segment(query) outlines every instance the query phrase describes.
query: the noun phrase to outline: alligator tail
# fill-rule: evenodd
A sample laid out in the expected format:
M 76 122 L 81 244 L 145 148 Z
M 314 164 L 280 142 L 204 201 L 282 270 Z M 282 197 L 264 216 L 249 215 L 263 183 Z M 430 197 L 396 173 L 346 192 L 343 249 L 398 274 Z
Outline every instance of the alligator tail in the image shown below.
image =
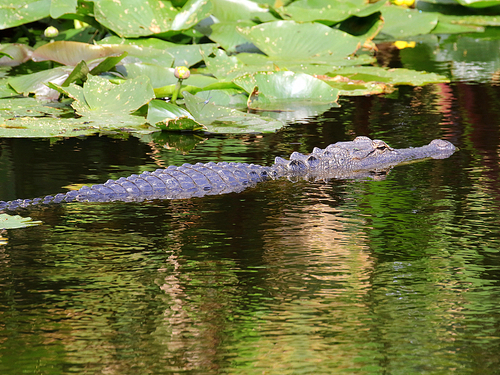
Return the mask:
M 91 186 L 85 186 L 78 190 L 68 192 L 42 198 L 28 199 L 19 199 L 7 202 L 0 201 L 0 210 L 13 210 L 40 204 L 46 204 L 79 201 L 81 202 L 140 201 L 158 199 L 178 199 L 239 192 L 262 181 L 267 180 L 272 172 L 272 168 L 243 163 L 211 162 L 209 163 L 185 164 L 179 167 L 171 166 L 165 169 L 159 169 L 153 172 L 144 172 L 139 175 L 134 175 L 116 180 L 109 180 L 105 183 Z

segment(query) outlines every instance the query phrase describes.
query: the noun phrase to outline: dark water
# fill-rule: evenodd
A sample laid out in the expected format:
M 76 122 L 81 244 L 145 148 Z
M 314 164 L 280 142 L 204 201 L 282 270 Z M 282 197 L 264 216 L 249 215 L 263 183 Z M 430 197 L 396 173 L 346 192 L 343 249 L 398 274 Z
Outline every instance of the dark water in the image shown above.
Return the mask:
M 455 83 L 412 88 L 403 87 L 389 97 L 364 97 L 341 100 L 342 106 L 304 124 L 295 124 L 276 134 L 206 138 L 187 154 L 175 149 L 196 141 L 188 138 L 120 138 L 112 135 L 68 140 L 0 140 L 0 199 L 26 198 L 64 191 L 64 185 L 98 182 L 164 166 L 199 161 L 237 161 L 270 164 L 274 157 L 364 135 L 382 139 L 394 147 L 419 146 L 435 138 L 448 139 L 461 149 L 451 157 L 397 167 L 385 179 L 373 181 L 333 181 L 326 183 L 271 181 L 242 193 L 174 201 L 136 203 L 68 204 L 20 212 L 44 223 L 38 226 L 1 232 L 3 243 L 0 247 L 0 374 L 442 374 L 498 374 L 500 366 L 500 177 L 500 87 L 490 84 Z

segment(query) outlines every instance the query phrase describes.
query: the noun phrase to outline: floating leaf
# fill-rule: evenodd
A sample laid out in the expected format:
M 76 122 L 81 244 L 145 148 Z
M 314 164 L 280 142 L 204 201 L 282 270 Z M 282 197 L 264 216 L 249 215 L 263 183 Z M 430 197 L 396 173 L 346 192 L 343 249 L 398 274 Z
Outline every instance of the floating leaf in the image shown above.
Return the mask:
M 83 87 L 72 84 L 68 87 L 63 89 L 67 94 L 75 100 L 72 105 L 79 115 L 92 118 L 105 116 L 109 118 L 126 116 L 148 102 L 155 97 L 153 89 L 147 77 L 138 77 L 134 79 L 126 81 L 119 85 L 114 84 L 103 78 L 90 75 Z
M 67 104 L 66 106 L 58 102 L 51 102 L 43 101 L 28 97 L 18 97 L 16 98 L 0 99 L 0 115 L 5 119 L 11 119 L 19 117 L 28 117 L 57 116 L 61 116 L 68 112 L 67 108 L 71 109 Z
M 284 125 L 281 121 L 266 117 L 241 112 L 235 109 L 215 105 L 211 103 L 207 103 L 199 98 L 184 91 L 184 96 L 187 108 L 198 122 L 205 125 L 208 132 L 217 133 L 245 133 L 254 132 L 263 133 L 274 132 L 279 129 Z
M 219 22 L 233 22 L 241 20 L 251 20 L 256 19 L 262 22 L 274 21 L 276 18 L 269 11 L 268 7 L 258 4 L 255 2 L 247 0 L 240 0 L 236 1 L 232 0 L 211 0 L 213 5 L 212 14 Z
M 163 130 L 176 131 L 193 131 L 202 130 L 204 126 L 196 122 L 192 115 L 186 110 L 171 103 L 160 100 L 152 100 L 148 106 L 148 110 L 147 121 L 151 124 L 156 126 Z
M 278 109 L 280 104 L 289 103 L 296 101 L 311 103 L 335 103 L 338 97 L 338 90 L 331 87 L 324 82 L 305 73 L 297 73 L 289 71 L 280 71 L 278 72 L 261 72 L 236 78 L 234 82 L 246 91 L 253 96 L 251 106 L 253 108 L 261 108 L 259 104 L 265 104 L 266 108 L 269 108 L 270 102 L 277 102 L 273 108 Z M 263 95 L 265 100 L 259 103 Z
M 337 23 L 346 19 L 354 15 L 361 17 L 367 16 L 378 11 L 387 2 L 384 0 L 372 4 L 364 0 L 348 0 L 332 2 L 331 0 L 300 0 L 294 2 L 287 6 L 277 10 L 284 19 L 291 19 L 298 22 L 304 22 L 321 20 L 324 21 L 329 21 L 333 23 Z
M 407 9 L 395 6 L 389 6 L 382 9 L 382 13 L 385 23 L 381 32 L 388 35 L 393 38 L 398 39 L 402 39 L 410 36 L 422 34 L 427 34 L 435 28 L 438 22 L 438 16 L 434 13 L 423 13 L 413 9 Z
M 138 37 L 161 33 L 171 30 L 172 23 L 178 12 L 169 1 L 153 0 L 136 0 L 104 1 L 94 1 L 94 11 L 96 20 L 105 27 L 112 30 L 121 37 Z
M 383 82 L 395 85 L 410 85 L 419 86 L 431 83 L 449 82 L 448 78 L 439 74 L 423 72 L 400 68 L 389 69 L 378 67 L 357 67 L 355 68 L 343 68 L 332 73 L 332 75 L 338 75 L 346 77 L 352 80 L 357 80 L 365 82 Z
M 12 1 L 6 2 L 5 0 L 0 8 L 0 29 L 5 29 L 36 21 L 49 16 L 51 4 L 51 0 L 24 0 L 22 1 Z
M 29 227 L 38 225 L 42 223 L 41 221 L 35 221 L 29 217 L 22 217 L 18 215 L 11 215 L 3 213 L 0 213 L 0 229 L 13 229 Z
M 242 35 L 253 43 L 263 52 L 274 60 L 280 61 L 292 61 L 311 62 L 310 60 L 321 59 L 325 60 L 332 59 L 341 59 L 356 51 L 359 45 L 364 42 L 363 38 L 358 38 L 336 29 L 317 23 L 306 23 L 302 24 L 291 21 L 277 21 L 258 25 L 251 28 L 239 28 L 238 30 Z
M 16 66 L 28 61 L 31 57 L 32 52 L 32 48 L 26 45 L 22 44 L 2 44 L 0 47 L 0 66 Z
M 171 26 L 171 30 L 182 30 L 187 29 L 196 25 L 203 19 L 209 16 L 210 12 L 212 9 L 212 3 L 207 0 L 189 0 L 184 4 L 182 8 L 176 16 Z
M 218 43 L 225 51 L 230 52 L 236 52 L 238 47 L 239 46 L 250 43 L 242 34 L 237 31 L 237 27 L 251 27 L 255 25 L 255 23 L 251 21 L 247 20 L 248 21 L 222 22 L 211 25 L 211 32 L 208 36 L 210 39 Z
M 33 92 L 37 98 L 56 99 L 60 96 L 58 92 L 48 87 L 46 83 L 51 82 L 60 85 L 66 80 L 73 69 L 69 67 L 64 66 L 25 75 L 9 78 L 8 82 L 18 93 L 26 95 Z

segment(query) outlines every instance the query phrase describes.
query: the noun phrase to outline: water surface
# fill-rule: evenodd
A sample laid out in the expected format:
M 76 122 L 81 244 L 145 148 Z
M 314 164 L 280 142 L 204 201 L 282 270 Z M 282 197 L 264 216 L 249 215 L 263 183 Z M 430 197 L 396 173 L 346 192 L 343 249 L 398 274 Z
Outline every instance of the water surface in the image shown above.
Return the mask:
M 5 374 L 243 374 L 499 374 L 500 331 L 499 126 L 499 87 L 489 84 L 455 83 L 414 88 L 402 87 L 393 96 L 342 99 L 342 106 L 304 124 L 293 124 L 277 134 L 230 137 L 207 137 L 188 153 L 177 150 L 179 139 L 100 136 L 65 141 L 0 139 L 0 199 L 27 198 L 64 191 L 66 185 L 97 182 L 183 162 L 234 161 L 271 165 L 274 156 L 283 156 L 363 135 L 381 139 L 395 147 L 421 146 L 434 138 L 448 139 L 461 149 L 445 160 L 432 160 L 396 167 L 384 179 L 317 182 L 279 180 L 267 182 L 241 193 L 184 200 L 122 203 L 55 205 L 18 212 L 44 222 L 38 226 L 1 232 L 4 244 L 0 246 L 0 373 Z

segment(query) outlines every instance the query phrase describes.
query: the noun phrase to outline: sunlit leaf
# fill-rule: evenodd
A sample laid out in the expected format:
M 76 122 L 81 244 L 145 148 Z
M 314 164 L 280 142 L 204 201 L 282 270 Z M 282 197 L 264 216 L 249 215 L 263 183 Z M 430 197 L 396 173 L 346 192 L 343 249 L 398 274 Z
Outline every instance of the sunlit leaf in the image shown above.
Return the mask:
M 0 99 L 0 115 L 5 119 L 11 119 L 21 117 L 27 117 L 60 116 L 68 112 L 67 108 L 59 102 L 48 102 L 29 97 L 18 97 L 16 98 Z
M 256 19 L 262 22 L 272 21 L 276 19 L 269 11 L 267 7 L 261 5 L 249 0 L 240 0 L 236 1 L 232 0 L 211 0 L 213 5 L 212 14 L 221 22 L 235 22 L 241 20 L 251 20 Z
M 76 13 L 77 5 L 78 1 L 76 0 L 51 0 L 50 11 L 50 16 L 53 18 L 58 18 L 65 14 L 72 13 Z
M 184 5 L 177 15 L 175 17 L 170 29 L 175 30 L 182 30 L 187 29 L 195 25 L 203 19 L 207 17 L 212 9 L 212 3 L 208 0 L 188 0 Z
M 45 85 L 49 82 L 52 82 L 56 84 L 61 85 L 67 78 L 73 69 L 72 67 L 61 66 L 56 68 L 25 75 L 9 78 L 8 82 L 18 93 L 26 95 L 33 92 L 38 98 L 55 99 L 59 98 L 59 93 Z
M 290 71 L 280 71 L 278 72 L 263 72 L 242 76 L 235 79 L 234 82 L 250 94 L 257 96 L 262 95 L 269 101 L 306 101 L 312 103 L 331 103 L 336 102 L 338 95 L 338 90 L 334 89 L 324 82 L 310 75 L 303 73 L 297 73 Z
M 438 16 L 434 13 L 426 13 L 420 12 L 414 9 L 410 9 L 394 6 L 390 6 L 382 8 L 382 14 L 385 22 L 381 32 L 395 39 L 402 39 L 410 36 L 429 33 L 438 24 Z
M 4 29 L 17 26 L 35 21 L 49 16 L 51 4 L 51 0 L 33 0 L 13 1 L 14 0 L 7 2 L 5 0 L 0 8 L 0 29 Z
M 117 65 L 120 61 L 122 61 L 128 54 L 127 52 L 123 52 L 121 55 L 117 56 L 108 56 L 89 72 L 93 75 L 98 75 L 102 73 L 107 72 Z
M 378 67 L 358 67 L 354 68 L 342 68 L 332 73 L 331 75 L 338 75 L 346 77 L 352 80 L 357 80 L 365 82 L 384 82 L 396 85 L 410 85 L 419 86 L 431 83 L 449 82 L 449 78 L 438 74 L 425 72 L 421 72 L 407 69 L 399 68 L 390 69 Z
M 496 0 L 457 0 L 459 4 L 463 5 L 464 6 L 475 8 L 484 8 L 494 6 L 498 6 L 500 1 Z
M 32 48 L 26 45 L 22 44 L 0 44 L 0 66 L 16 66 L 28 61 L 31 57 L 32 52 Z
M 61 85 L 63 87 L 67 87 L 71 83 L 75 82 L 79 80 L 86 80 L 86 78 L 89 73 L 89 69 L 86 63 L 82 60 L 79 64 L 77 64 L 73 70 L 66 79 Z
M 197 123 L 191 114 L 186 110 L 171 103 L 168 103 L 162 100 L 152 100 L 148 105 L 148 110 L 147 121 L 151 124 L 156 126 L 163 130 L 176 131 L 195 131 L 203 129 L 203 125 Z
M 255 25 L 255 23 L 249 20 L 244 21 L 226 22 L 216 23 L 211 26 L 211 32 L 208 36 L 210 39 L 218 43 L 225 51 L 229 52 L 233 52 L 237 51 L 237 47 L 245 44 L 250 42 L 241 34 L 237 31 L 237 27 L 251 27 Z
M 128 80 L 119 85 L 114 84 L 103 78 L 90 75 L 83 87 L 72 84 L 68 87 L 63 89 L 76 101 L 72 105 L 79 115 L 84 116 L 98 117 L 101 116 L 122 116 L 134 111 L 154 98 L 154 92 L 147 77 L 138 77 L 134 79 Z
M 295 61 L 300 61 L 314 59 L 341 59 L 356 51 L 360 43 L 364 42 L 364 39 L 355 37 L 339 30 L 334 29 L 318 23 L 305 23 L 301 24 L 293 21 L 276 21 L 255 26 L 251 28 L 237 28 L 242 35 L 253 43 L 263 52 L 274 60 Z
M 12 229 L 29 227 L 38 225 L 42 223 L 41 221 L 36 221 L 29 217 L 22 217 L 18 215 L 11 215 L 3 213 L 0 213 L 0 229 Z
M 304 22 L 320 20 L 336 23 L 346 19 L 351 16 L 355 15 L 360 17 L 364 17 L 378 11 L 387 2 L 384 0 L 372 4 L 364 0 L 348 0 L 332 2 L 331 0 L 299 0 L 277 10 L 284 19 L 291 19 L 298 22 Z
M 95 17 L 97 21 L 120 36 L 125 37 L 135 37 L 144 36 L 161 33 L 171 30 L 172 23 L 178 12 L 172 5 L 170 1 L 154 0 L 125 0 L 117 1 L 95 0 L 94 7 Z
M 274 132 L 279 129 L 284 125 L 281 121 L 266 117 L 241 112 L 235 109 L 215 105 L 211 103 L 207 103 L 201 99 L 184 91 L 184 96 L 187 108 L 196 120 L 206 126 L 208 132 L 217 133 L 245 133 L 254 132 L 263 133 Z

